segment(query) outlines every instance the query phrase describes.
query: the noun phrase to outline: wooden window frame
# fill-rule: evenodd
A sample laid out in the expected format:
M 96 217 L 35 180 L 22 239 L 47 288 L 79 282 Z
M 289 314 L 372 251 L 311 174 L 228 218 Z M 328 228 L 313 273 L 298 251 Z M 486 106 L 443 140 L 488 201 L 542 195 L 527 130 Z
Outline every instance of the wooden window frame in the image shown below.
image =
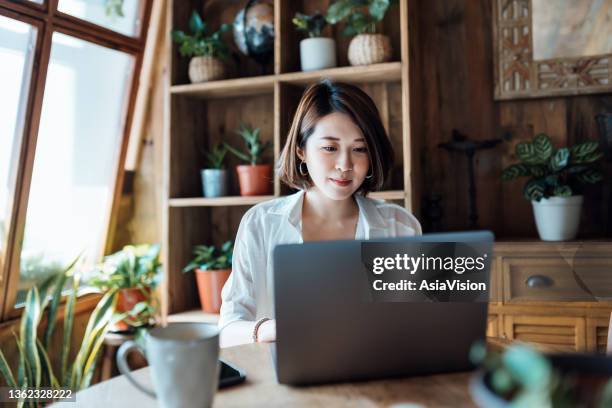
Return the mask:
M 52 36 L 54 32 L 60 32 L 85 41 L 129 54 L 135 59 L 128 89 L 125 95 L 122 123 L 122 135 L 115 159 L 115 175 L 111 184 L 112 199 L 105 217 L 107 221 L 103 248 L 100 248 L 100 254 L 106 254 L 111 250 L 124 176 L 124 165 L 138 87 L 138 81 L 141 70 L 153 0 L 145 0 L 140 15 L 140 33 L 133 38 L 58 11 L 58 0 L 45 0 L 42 5 L 26 0 L 0 0 L 0 15 L 29 24 L 37 28 L 36 45 L 32 56 L 33 60 L 22 131 L 15 139 L 18 153 L 17 157 L 12 157 L 11 169 L 16 175 L 14 184 L 9 192 L 5 242 L 0 252 L 0 322 L 20 318 L 23 308 L 15 308 L 15 303 L 20 276 L 20 260 L 30 188 L 48 66 L 50 57 Z M 101 296 L 97 294 L 88 294 L 79 297 L 77 301 L 83 308 L 92 308 Z

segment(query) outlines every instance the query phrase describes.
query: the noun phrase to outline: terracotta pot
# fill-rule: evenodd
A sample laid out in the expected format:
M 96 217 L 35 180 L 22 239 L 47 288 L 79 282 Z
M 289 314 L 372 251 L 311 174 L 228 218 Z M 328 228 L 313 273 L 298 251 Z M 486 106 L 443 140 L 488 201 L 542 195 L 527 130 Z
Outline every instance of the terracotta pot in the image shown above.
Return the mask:
M 389 37 L 382 34 L 359 34 L 352 39 L 349 45 L 348 52 L 348 59 L 351 65 L 367 65 L 389 61 L 391 58 L 392 50 Z
M 240 165 L 236 168 L 238 175 L 240 187 L 240 195 L 243 196 L 268 195 L 272 193 L 272 166 L 269 164 L 262 164 L 260 165 Z
M 194 57 L 190 60 L 188 72 L 191 82 L 196 83 L 222 79 L 225 75 L 225 68 L 223 62 L 218 58 L 206 56 L 202 56 L 198 57 Z
M 127 289 L 120 289 L 118 293 L 118 297 L 117 301 L 116 310 L 119 313 L 127 312 L 133 309 L 136 304 L 147 299 L 147 298 L 140 288 L 129 288 Z M 118 331 L 124 331 L 129 330 L 130 326 L 123 320 L 118 322 L 117 322 L 113 328 L 113 330 Z M 146 289 L 147 292 L 150 292 L 150 289 Z
M 231 269 L 215 270 L 206 270 L 196 269 L 195 273 L 201 305 L 203 311 L 209 313 L 219 313 L 221 305 L 221 291 L 224 285 L 231 273 Z

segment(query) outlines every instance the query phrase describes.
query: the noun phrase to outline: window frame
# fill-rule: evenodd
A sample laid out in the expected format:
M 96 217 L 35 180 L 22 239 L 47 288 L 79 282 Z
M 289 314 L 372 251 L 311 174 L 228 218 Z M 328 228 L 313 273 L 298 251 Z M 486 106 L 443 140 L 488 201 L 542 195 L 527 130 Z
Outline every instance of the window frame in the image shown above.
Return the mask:
M 124 97 L 124 110 L 122 116 L 122 133 L 115 157 L 115 175 L 111 189 L 113 195 L 105 216 L 106 228 L 103 239 L 103 247 L 99 251 L 100 255 L 106 254 L 111 250 L 125 171 L 124 166 L 138 87 L 138 80 L 142 67 L 147 34 L 154 0 L 145 0 L 141 12 L 140 34 L 136 37 L 130 37 L 58 11 L 58 0 L 45 0 L 43 4 L 39 4 L 25 0 L 0 0 L 0 15 L 29 24 L 37 28 L 37 34 L 22 131 L 14 140 L 17 145 L 18 157 L 13 157 L 11 165 L 15 175 L 15 184 L 10 186 L 6 226 L 6 235 L 4 244 L 0 251 L 0 322 L 16 319 L 22 315 L 23 307 L 15 307 L 15 303 L 20 276 L 20 260 L 36 146 L 42 110 L 42 105 L 51 49 L 53 32 L 59 32 L 89 42 L 129 54 L 135 59 L 128 88 Z M 100 298 L 100 294 L 86 294 L 79 297 L 77 301 L 82 307 L 93 308 Z

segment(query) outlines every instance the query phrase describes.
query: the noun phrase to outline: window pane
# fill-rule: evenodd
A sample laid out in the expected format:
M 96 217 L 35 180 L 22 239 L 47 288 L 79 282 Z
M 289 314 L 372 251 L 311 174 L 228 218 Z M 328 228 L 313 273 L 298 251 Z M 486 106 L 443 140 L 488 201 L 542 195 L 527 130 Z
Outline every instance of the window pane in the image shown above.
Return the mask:
M 58 10 L 62 12 L 107 28 L 129 36 L 139 36 L 141 20 L 140 22 L 141 9 L 144 5 L 144 0 L 60 0 L 58 4 Z
M 15 168 L 19 147 L 17 143 L 22 133 L 32 66 L 32 60 L 36 39 L 36 28 L 25 23 L 0 16 L 0 158 L 0 253 L 4 251 L 6 228 L 8 224 L 8 205 L 9 195 L 13 190 L 15 182 Z
M 103 244 L 102 239 L 107 227 L 107 216 L 113 196 L 112 185 L 114 180 L 123 127 L 124 110 L 134 62 L 131 55 L 103 47 L 59 33 L 54 33 L 43 104 L 28 205 L 21 261 L 21 282 L 18 302 L 24 298 L 25 290 L 67 264 L 84 250 L 84 268 L 89 268 L 100 259 Z

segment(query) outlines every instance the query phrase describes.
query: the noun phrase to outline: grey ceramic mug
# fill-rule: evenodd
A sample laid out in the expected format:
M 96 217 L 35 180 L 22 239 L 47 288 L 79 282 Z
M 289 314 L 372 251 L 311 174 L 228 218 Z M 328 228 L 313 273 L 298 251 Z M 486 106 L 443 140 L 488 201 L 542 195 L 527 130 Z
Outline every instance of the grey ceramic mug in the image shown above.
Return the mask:
M 117 362 L 119 370 L 136 387 L 145 393 L 157 399 L 162 407 L 199 407 L 211 407 L 218 385 L 220 364 L 219 363 L 219 332 L 216 325 L 201 323 L 173 323 L 163 327 L 157 327 L 150 330 L 145 337 L 145 351 L 135 341 L 127 341 L 119 349 L 117 355 Z M 131 374 L 126 358 L 129 352 L 134 349 L 140 351 L 148 360 L 155 391 L 139 383 Z

